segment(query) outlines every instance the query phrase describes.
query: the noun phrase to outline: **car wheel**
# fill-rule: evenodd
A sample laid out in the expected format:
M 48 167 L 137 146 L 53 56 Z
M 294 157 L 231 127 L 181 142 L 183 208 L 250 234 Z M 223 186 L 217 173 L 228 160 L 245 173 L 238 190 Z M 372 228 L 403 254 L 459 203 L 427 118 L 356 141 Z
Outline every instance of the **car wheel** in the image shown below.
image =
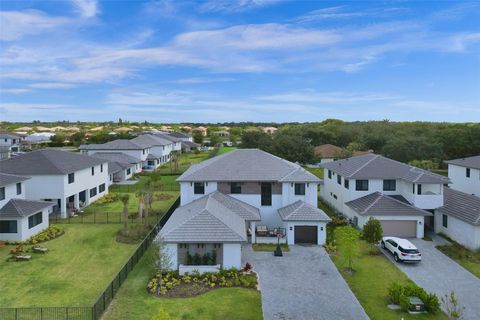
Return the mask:
M 381 241 L 381 248 L 384 249 L 385 249 L 385 245 L 384 241 Z
M 401 261 L 396 253 L 394 255 L 394 260 L 397 262 L 401 262 Z

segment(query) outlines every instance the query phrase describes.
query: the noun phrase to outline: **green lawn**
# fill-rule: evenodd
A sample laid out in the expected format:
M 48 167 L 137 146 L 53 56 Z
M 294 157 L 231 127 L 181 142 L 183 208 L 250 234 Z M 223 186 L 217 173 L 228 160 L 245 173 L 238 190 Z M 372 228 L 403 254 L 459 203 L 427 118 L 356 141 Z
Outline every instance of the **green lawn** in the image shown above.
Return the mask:
M 456 243 L 451 244 L 453 245 L 447 245 L 437 246 L 436 248 L 446 255 L 448 256 L 476 276 L 480 278 L 480 251 L 474 252 Z
M 206 159 L 212 153 L 208 151 L 202 151 L 197 153 L 193 152 L 180 154 L 179 167 L 178 172 L 175 172 L 174 163 L 170 162 L 163 165 L 158 169 L 161 175 L 167 175 L 174 174 L 178 175 L 182 173 L 192 165 L 200 162 Z
M 390 319 L 394 320 L 401 319 L 447 319 L 443 313 L 432 315 L 428 314 L 416 315 L 411 315 L 402 311 L 393 311 L 388 308 L 387 289 L 391 283 L 396 281 L 402 283 L 412 282 L 411 280 L 383 255 L 372 256 L 368 254 L 369 246 L 365 241 L 359 240 L 355 242 L 358 246 L 359 252 L 359 256 L 354 259 L 353 267 L 356 271 L 352 274 L 344 271 L 347 265 L 344 249 L 339 243 L 338 238 L 338 233 L 336 233 L 338 254 L 330 256 L 351 289 L 371 319 Z
M 323 179 L 324 177 L 324 169 L 322 168 L 312 168 L 304 167 L 305 169 L 318 177 L 318 178 Z
M 262 314 L 260 293 L 255 290 L 240 288 L 227 288 L 217 289 L 195 297 L 189 298 L 158 298 L 147 293 L 146 286 L 152 271 L 148 263 L 148 251 L 146 254 L 132 272 L 131 272 L 104 315 L 102 320 L 148 320 L 162 308 L 165 311 L 170 315 L 172 319 L 222 319 L 249 320 L 262 319 Z
M 276 248 L 277 245 L 275 244 L 253 244 L 252 247 L 254 251 L 273 252 Z M 289 246 L 286 244 L 281 244 L 281 249 L 286 252 L 290 251 Z
M 237 149 L 237 147 L 220 147 L 220 149 L 217 155 L 221 155 L 221 154 L 229 152 L 233 150 Z
M 115 241 L 115 234 L 122 225 L 87 225 L 76 224 L 72 225 L 60 225 L 66 231 L 64 235 L 41 245 L 49 249 L 48 254 L 33 254 L 32 260 L 27 262 L 7 262 L 8 253 L 12 246 L 8 246 L 0 250 L 0 307 L 53 306 L 91 306 L 135 249 L 136 245 L 121 244 Z

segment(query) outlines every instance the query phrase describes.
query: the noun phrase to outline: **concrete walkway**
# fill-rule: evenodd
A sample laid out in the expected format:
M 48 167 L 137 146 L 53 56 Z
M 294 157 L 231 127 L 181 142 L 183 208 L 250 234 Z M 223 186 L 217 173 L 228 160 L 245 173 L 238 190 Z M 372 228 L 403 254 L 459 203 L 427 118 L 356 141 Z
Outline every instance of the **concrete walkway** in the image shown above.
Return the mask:
M 262 299 L 263 316 L 265 320 L 280 319 L 284 320 L 297 319 L 308 320 L 319 319 L 352 319 L 359 320 L 368 318 L 362 307 L 340 274 L 323 247 L 317 246 L 307 246 L 293 245 L 290 252 L 285 252 L 283 257 L 275 257 L 271 252 L 253 252 L 250 244 L 243 247 L 243 262 L 250 262 L 254 270 L 259 273 Z
M 476 320 L 480 319 L 480 279 L 469 272 L 461 266 L 435 248 L 435 245 L 443 244 L 447 241 L 437 236 L 433 236 L 434 241 L 426 241 L 419 239 L 411 239 L 410 241 L 419 249 L 422 254 L 422 262 L 418 264 L 402 263 L 395 263 L 390 253 L 384 252 L 391 261 L 402 271 L 419 286 L 423 287 L 426 291 L 435 293 L 440 298 L 449 293 L 453 290 L 461 305 L 465 306 L 464 315 L 464 320 Z

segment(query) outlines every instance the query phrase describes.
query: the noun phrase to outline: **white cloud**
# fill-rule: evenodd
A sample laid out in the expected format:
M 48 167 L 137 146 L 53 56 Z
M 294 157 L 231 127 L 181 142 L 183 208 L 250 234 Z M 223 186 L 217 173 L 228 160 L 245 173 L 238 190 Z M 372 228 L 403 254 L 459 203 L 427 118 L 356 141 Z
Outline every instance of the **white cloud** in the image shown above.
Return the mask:
M 173 81 L 180 84 L 200 84 L 207 83 L 226 82 L 230 82 L 236 80 L 233 78 L 217 77 L 211 76 L 213 77 L 197 77 L 180 79 Z
M 204 12 L 237 12 L 251 9 L 264 7 L 276 4 L 281 2 L 281 0 L 210 0 L 201 5 L 200 10 Z
M 31 91 L 30 89 L 22 88 L 0 88 L 0 93 L 9 94 L 23 94 Z
M 73 4 L 77 10 L 83 18 L 90 18 L 94 17 L 99 13 L 98 4 L 97 0 L 72 0 Z
M 49 16 L 40 11 L 32 10 L 26 10 L 24 11 L 0 11 L 0 40 L 5 41 L 11 41 L 19 39 L 25 36 L 43 33 L 56 28 L 65 24 L 69 21 L 67 18 Z
M 46 82 L 45 82 L 41 82 L 43 83 L 33 83 L 28 85 L 28 87 L 38 89 L 68 89 L 76 87 L 76 85 L 69 83 Z

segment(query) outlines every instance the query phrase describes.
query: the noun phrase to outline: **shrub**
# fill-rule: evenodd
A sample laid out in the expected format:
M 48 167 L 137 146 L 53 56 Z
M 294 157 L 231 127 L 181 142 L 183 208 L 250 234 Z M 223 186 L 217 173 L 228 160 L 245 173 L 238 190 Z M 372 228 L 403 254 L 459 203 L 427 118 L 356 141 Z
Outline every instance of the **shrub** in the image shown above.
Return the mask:
M 370 217 L 367 223 L 364 225 L 363 230 L 363 237 L 368 243 L 373 244 L 377 244 L 382 238 L 383 234 L 383 230 L 380 221 L 372 217 Z
M 388 298 L 391 303 L 399 305 L 406 311 L 410 306 L 409 297 L 416 296 L 423 302 L 427 311 L 433 314 L 437 313 L 440 309 L 440 303 L 438 298 L 435 294 L 431 293 L 427 293 L 424 289 L 412 283 L 404 285 L 395 282 L 390 285 L 388 289 Z
M 64 234 L 64 230 L 55 225 L 51 225 L 46 229 L 35 235 L 25 241 L 6 241 L 5 243 L 9 245 L 22 245 L 29 244 L 33 245 L 39 243 L 45 242 L 51 240 L 52 240 Z
M 170 316 L 165 310 L 161 309 L 157 312 L 157 314 L 150 318 L 152 319 L 149 320 L 170 320 L 171 318 Z

